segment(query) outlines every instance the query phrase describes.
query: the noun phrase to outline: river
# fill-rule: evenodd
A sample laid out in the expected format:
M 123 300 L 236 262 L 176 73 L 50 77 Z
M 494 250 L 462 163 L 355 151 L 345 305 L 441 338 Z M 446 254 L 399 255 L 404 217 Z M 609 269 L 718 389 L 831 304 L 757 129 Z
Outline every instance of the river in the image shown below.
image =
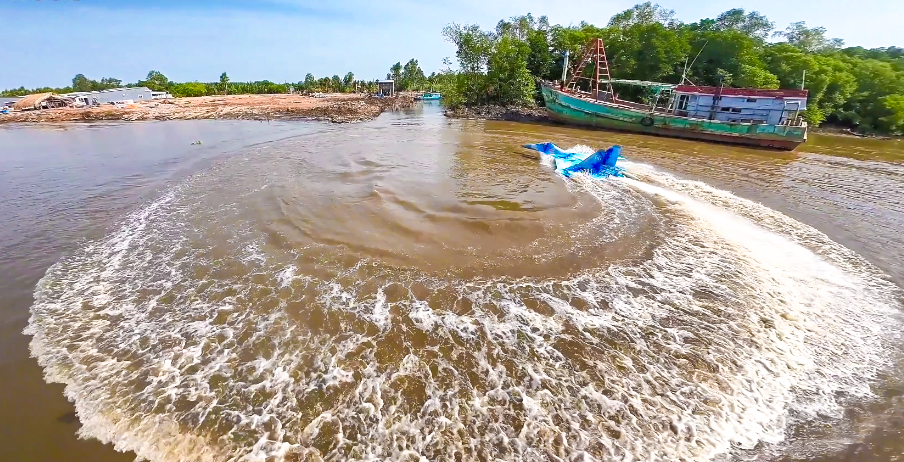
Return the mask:
M 892 461 L 904 454 L 904 341 L 901 337 L 904 272 L 904 142 L 815 136 L 793 154 L 566 127 L 445 119 L 437 106 L 427 105 L 351 126 L 293 122 L 189 121 L 0 127 L 0 460 L 100 462 L 147 458 L 153 461 L 287 460 L 645 460 Z M 562 178 L 522 144 L 548 141 L 586 151 L 621 143 L 629 179 Z

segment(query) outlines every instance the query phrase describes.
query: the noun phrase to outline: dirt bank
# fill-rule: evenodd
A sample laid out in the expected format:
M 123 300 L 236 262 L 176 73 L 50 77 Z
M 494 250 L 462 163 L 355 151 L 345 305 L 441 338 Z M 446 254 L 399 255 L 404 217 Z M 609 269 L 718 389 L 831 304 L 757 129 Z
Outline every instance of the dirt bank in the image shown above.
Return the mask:
M 827 125 L 822 125 L 822 126 L 810 128 L 810 132 L 814 134 L 858 138 L 876 139 L 883 140 L 904 139 L 904 136 L 865 132 L 857 131 L 853 129 L 846 127 Z
M 166 101 L 141 102 L 123 107 L 108 105 L 92 108 L 64 108 L 34 111 L 15 112 L 0 116 L 0 123 L 89 121 L 100 120 L 126 120 L 229 119 L 271 120 L 319 120 L 341 123 L 355 122 L 373 119 L 385 110 L 400 109 L 414 104 L 414 99 L 408 95 L 391 98 L 379 98 L 348 94 L 334 94 L 319 98 L 296 95 L 240 95 L 179 98 Z
M 491 105 L 487 106 L 463 107 L 446 110 L 445 115 L 450 118 L 492 120 L 498 120 L 524 122 L 551 122 L 548 117 L 544 108 L 534 108 L 512 107 L 494 106 Z

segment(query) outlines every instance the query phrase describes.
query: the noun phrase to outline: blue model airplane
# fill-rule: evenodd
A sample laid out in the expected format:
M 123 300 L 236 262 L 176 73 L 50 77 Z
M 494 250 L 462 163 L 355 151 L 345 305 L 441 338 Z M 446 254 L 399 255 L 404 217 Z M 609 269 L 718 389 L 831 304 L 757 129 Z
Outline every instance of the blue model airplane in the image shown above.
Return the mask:
M 573 173 L 586 172 L 597 178 L 605 178 L 610 176 L 625 177 L 624 170 L 616 165 L 621 149 L 620 145 L 615 145 L 605 150 L 600 150 L 590 155 L 565 151 L 552 143 L 525 144 L 526 148 L 535 150 L 554 157 L 556 164 L 556 171 L 569 178 Z

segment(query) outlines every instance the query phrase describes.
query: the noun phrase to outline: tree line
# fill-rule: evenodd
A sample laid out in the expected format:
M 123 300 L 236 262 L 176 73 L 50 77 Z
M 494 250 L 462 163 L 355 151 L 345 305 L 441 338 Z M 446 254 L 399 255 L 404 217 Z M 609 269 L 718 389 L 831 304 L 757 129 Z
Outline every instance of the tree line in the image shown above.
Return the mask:
M 99 81 L 89 79 L 80 73 L 72 79 L 72 85 L 58 88 L 48 87 L 29 89 L 22 87 L 0 92 L 0 96 L 22 96 L 30 94 L 47 92 L 64 93 L 87 91 L 97 91 L 122 87 L 147 87 L 154 91 L 165 91 L 177 97 L 186 97 L 231 94 L 276 94 L 294 92 L 347 92 L 376 90 L 376 83 L 357 80 L 352 72 L 347 73 L 343 79 L 337 75 L 316 79 L 311 73 L 307 74 L 304 80 L 296 83 L 277 83 L 266 80 L 249 82 L 232 82 L 226 73 L 222 73 L 218 82 L 175 82 L 170 80 L 161 72 L 152 69 L 145 78 L 134 83 L 123 84 L 121 80 L 113 78 L 104 78 Z
M 592 38 L 604 39 L 612 78 L 680 83 L 683 76 L 695 85 L 795 89 L 803 87 L 810 91 L 805 117 L 812 126 L 827 122 L 871 132 L 904 133 L 904 49 L 897 47 L 866 49 L 862 47 L 845 47 L 842 40 L 828 37 L 824 28 L 807 26 L 805 22 L 794 23 L 782 31 L 776 31 L 774 23 L 758 12 L 748 12 L 739 8 L 729 10 L 714 18 L 685 24 L 676 19 L 674 12 L 647 1 L 615 15 L 604 28 L 584 22 L 570 26 L 551 25 L 545 16 L 536 18 L 529 14 L 499 21 L 495 29 L 487 32 L 476 25 L 450 24 L 442 34 L 457 47 L 458 70 L 445 69 L 438 78 L 447 105 L 532 105 L 541 101 L 536 80 L 561 80 L 564 53 L 568 51 L 573 66 L 583 48 Z
M 22 87 L 0 92 L 0 96 L 24 96 L 29 94 L 49 92 L 61 93 L 97 91 L 123 87 L 146 87 L 154 91 L 166 91 L 176 97 L 189 97 L 231 94 L 271 94 L 327 92 L 349 93 L 353 92 L 374 93 L 378 91 L 377 80 L 357 80 L 353 72 L 347 72 L 344 77 L 337 76 L 316 78 L 312 73 L 306 74 L 303 80 L 293 83 L 276 83 L 266 80 L 250 82 L 232 82 L 224 71 L 218 82 L 175 82 L 170 80 L 162 73 L 152 69 L 144 79 L 137 82 L 124 85 L 120 79 L 106 77 L 97 81 L 78 74 L 73 78 L 70 86 L 58 88 L 48 87 L 29 89 Z M 435 73 L 429 77 L 425 76 L 416 59 L 411 59 L 404 66 L 399 62 L 390 67 L 387 79 L 395 79 L 397 91 L 414 91 L 430 89 Z
M 828 37 L 823 27 L 808 27 L 805 22 L 794 23 L 782 31 L 776 31 L 774 23 L 758 12 L 737 8 L 693 23 L 678 22 L 673 11 L 647 1 L 613 16 L 604 28 L 584 22 L 577 25 L 551 25 L 545 16 L 535 17 L 530 14 L 499 21 L 494 30 L 486 31 L 475 25 L 450 24 L 441 33 L 456 46 L 457 68 L 453 70 L 451 60 L 445 59 L 443 69 L 426 76 L 416 59 L 393 64 L 385 77 L 395 80 L 397 91 L 441 90 L 448 106 L 491 104 L 530 106 L 541 102 L 537 80 L 560 80 L 566 50 L 573 66 L 584 45 L 596 37 L 604 40 L 612 78 L 681 83 L 683 76 L 695 85 L 771 88 L 805 88 L 810 91 L 805 117 L 814 127 L 825 122 L 869 132 L 904 133 L 904 49 L 895 46 L 884 48 L 845 47 L 842 40 Z M 251 82 L 231 82 L 225 73 L 215 82 L 174 82 L 158 71 L 150 71 L 144 80 L 125 85 L 118 79 L 107 77 L 95 81 L 78 73 L 68 88 L 13 89 L 0 92 L 1 96 L 18 96 L 41 92 L 95 91 L 124 86 L 146 86 L 156 91 L 166 91 L 177 97 L 227 94 L 256 94 L 302 92 L 377 92 L 376 80 L 357 80 L 353 73 L 316 78 L 310 73 L 297 83 Z M 623 96 L 637 90 L 624 89 Z

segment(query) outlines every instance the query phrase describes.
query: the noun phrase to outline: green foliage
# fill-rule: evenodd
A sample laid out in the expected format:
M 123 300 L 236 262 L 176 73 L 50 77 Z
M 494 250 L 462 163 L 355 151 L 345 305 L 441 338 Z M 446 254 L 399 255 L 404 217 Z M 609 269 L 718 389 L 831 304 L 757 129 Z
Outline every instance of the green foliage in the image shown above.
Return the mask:
M 36 93 L 44 93 L 48 92 L 59 93 L 68 93 L 73 91 L 71 87 L 54 88 L 50 87 L 42 87 L 31 89 L 27 89 L 24 87 L 18 87 L 20 88 L 1 91 L 0 96 L 6 97 L 23 96 Z
M 78 91 L 83 92 L 92 91 L 92 84 L 90 80 L 86 78 L 83 74 L 77 74 L 72 80 L 72 87 L 73 91 Z
M 152 69 L 147 75 L 146 80 L 137 82 L 139 86 L 145 86 L 154 91 L 166 91 L 170 88 L 172 84 L 165 75 L 160 72 Z
M 887 131 L 892 127 L 888 124 L 889 110 L 886 105 L 887 97 L 899 94 L 904 86 L 904 73 L 896 70 L 892 63 L 871 59 L 849 59 L 850 71 L 856 81 L 856 86 L 852 94 L 842 104 L 843 113 L 848 119 L 841 118 L 841 122 L 859 126 L 870 131 Z M 851 117 L 851 113 L 856 114 L 857 118 Z M 889 100 L 894 104 L 895 98 Z
M 745 10 L 740 8 L 735 8 L 719 15 L 714 22 L 715 30 L 722 31 L 737 31 L 749 37 L 762 41 L 769 37 L 774 29 L 774 23 L 768 20 L 765 16 L 758 12 L 754 11 L 745 14 Z
M 91 79 L 89 79 L 82 74 L 77 74 L 72 80 L 71 91 L 83 92 L 104 90 L 106 89 L 117 88 L 122 86 L 121 80 L 113 78 L 102 78 L 99 82 Z
M 533 30 L 528 33 L 527 43 L 530 51 L 527 60 L 527 67 L 532 75 L 545 79 L 549 79 L 554 60 L 554 55 L 549 51 L 550 44 L 547 30 L 541 29 L 539 30 Z
M 777 78 L 769 75 L 769 71 L 765 69 L 759 55 L 758 42 L 755 38 L 737 30 L 730 29 L 719 31 L 704 31 L 691 34 L 691 50 L 698 50 L 697 61 L 688 70 L 687 76 L 696 84 L 716 86 L 724 84 L 728 86 L 759 86 L 757 81 L 764 81 L 776 88 Z
M 486 78 L 487 94 L 489 100 L 505 105 L 525 106 L 533 103 L 534 80 L 527 68 L 527 59 L 530 53 L 530 48 L 524 41 L 520 40 L 513 35 L 505 34 L 497 40 L 488 61 L 488 70 Z
M 31 94 L 51 92 L 61 94 L 79 91 L 97 91 L 126 86 L 133 86 L 135 85 L 123 85 L 121 80 L 116 78 L 108 77 L 103 78 L 99 81 L 87 78 L 82 74 L 77 74 L 72 80 L 73 85 L 71 86 L 57 88 L 51 87 L 42 87 L 31 89 L 27 89 L 24 87 L 0 91 L 0 96 L 8 97 L 15 96 L 23 96 Z
M 714 19 L 708 18 L 689 24 L 678 23 L 674 12 L 647 1 L 615 15 L 604 28 L 584 22 L 570 26 L 550 25 L 545 17 L 535 18 L 529 14 L 499 21 L 494 31 L 482 31 L 479 26 L 452 24 L 443 30 L 444 37 L 456 46 L 457 71 L 447 70 L 443 77 L 444 96 L 448 105 L 509 104 L 530 104 L 524 93 L 529 79 L 558 80 L 562 75 L 565 53 L 569 54 L 569 74 L 575 70 L 575 62 L 590 39 L 603 38 L 612 78 L 647 80 L 680 83 L 683 76 L 696 85 L 797 89 L 802 86 L 810 92 L 804 117 L 814 126 L 825 121 L 870 131 L 903 132 L 901 97 L 904 86 L 904 47 L 866 49 L 859 47 L 842 48 L 842 40 L 828 38 L 823 27 L 808 28 L 805 22 L 792 23 L 785 31 L 773 32 L 775 24 L 759 12 L 736 8 L 723 12 Z M 781 38 L 779 43 L 766 42 L 770 36 Z M 588 65 L 586 76 L 595 71 Z M 539 98 L 534 86 L 533 97 Z
M 346 91 L 354 90 L 355 81 L 354 79 L 354 75 L 352 72 L 348 72 L 343 79 L 342 84 Z
M 122 87 L 122 80 L 108 77 L 105 77 L 99 82 L 101 89 L 116 88 Z
M 550 25 L 546 16 L 523 15 L 500 20 L 493 31 L 482 30 L 478 25 L 451 24 L 441 31 L 445 38 L 456 46 L 456 70 L 447 57 L 443 69 L 426 76 L 417 59 L 392 64 L 386 76 L 395 80 L 397 90 L 441 91 L 448 106 L 489 104 L 530 105 L 541 101 L 536 80 L 561 80 L 566 51 L 570 57 L 569 64 L 571 74 L 584 47 L 591 39 L 603 38 L 612 77 L 680 83 L 684 78 L 697 85 L 767 88 L 805 88 L 810 92 L 805 117 L 813 125 L 826 122 L 872 131 L 903 132 L 904 48 L 894 46 L 870 49 L 859 47 L 842 48 L 842 40 L 828 38 L 823 27 L 808 27 L 805 22 L 794 22 L 782 32 L 774 32 L 774 23 L 759 12 L 736 8 L 686 25 L 676 20 L 675 12 L 648 1 L 613 16 L 604 28 L 584 22 L 572 26 Z M 174 83 L 159 71 L 151 70 L 145 79 L 133 84 L 182 96 L 217 95 L 227 90 L 232 94 L 287 93 L 289 86 L 266 81 L 232 83 L 224 72 L 217 83 Z M 376 92 L 376 81 L 360 81 L 350 72 L 340 79 L 339 75 L 319 78 L 310 73 L 292 87 L 306 92 Z M 4 96 L 19 96 L 40 92 L 93 91 L 122 86 L 121 80 L 108 77 L 95 81 L 80 73 L 72 79 L 72 87 L 27 89 L 23 87 L 0 92 Z M 770 36 L 780 38 L 778 43 L 766 42 Z M 595 72 L 591 65 L 584 72 Z
M 387 79 L 391 79 L 397 82 L 401 81 L 401 75 L 402 67 L 400 62 L 395 63 L 390 69 L 390 73 L 387 74 Z
M 639 23 L 614 33 L 610 31 L 602 35 L 608 35 L 607 52 L 612 49 L 610 71 L 614 72 L 619 71 L 618 78 L 624 78 L 663 81 L 680 74 L 680 65 L 690 52 L 690 45 L 680 32 L 654 21 L 645 23 Z
M 444 29 L 445 37 L 457 46 L 457 56 L 461 71 L 454 77 L 454 83 L 444 94 L 448 106 L 494 103 L 505 105 L 533 105 L 535 98 L 534 74 L 542 78 L 549 72 L 553 59 L 548 49 L 548 21 L 544 16 L 537 20 L 529 14 L 521 17 L 514 17 L 509 21 L 500 21 L 495 33 L 483 31 L 476 25 L 464 26 L 453 24 Z
M 888 113 L 888 115 L 884 116 L 880 119 L 885 126 L 886 130 L 890 132 L 900 133 L 904 132 L 904 94 L 896 94 L 882 97 L 881 101 Z
M 826 29 L 822 27 L 811 28 L 807 28 L 805 21 L 801 21 L 790 24 L 784 32 L 777 32 L 775 35 L 779 37 L 784 37 L 788 43 L 798 48 L 807 52 L 814 53 L 840 48 L 843 43 L 842 39 L 828 39 L 825 35 Z
M 733 79 L 733 83 L 741 87 L 752 88 L 775 89 L 780 88 L 780 82 L 777 76 L 767 70 L 757 66 L 744 63 L 741 63 L 738 69 L 738 73 L 737 77 Z
M 417 60 L 413 58 L 407 62 L 401 71 L 400 79 L 397 83 L 398 89 L 404 91 L 410 91 L 423 90 L 426 83 L 426 77 L 422 69 L 420 68 Z
M 191 97 L 204 96 L 208 94 L 208 90 L 207 85 L 197 82 L 192 82 L 188 83 L 182 83 L 173 85 L 169 91 L 176 97 Z
M 675 11 L 662 8 L 659 4 L 652 4 L 650 1 L 636 5 L 629 9 L 615 15 L 610 20 L 608 26 L 623 29 L 628 29 L 637 25 L 666 24 L 675 24 Z
M 816 105 L 811 105 L 807 107 L 804 113 L 804 117 L 808 124 L 813 124 L 811 125 L 817 126 L 822 123 L 825 119 L 825 115 L 823 111 Z

